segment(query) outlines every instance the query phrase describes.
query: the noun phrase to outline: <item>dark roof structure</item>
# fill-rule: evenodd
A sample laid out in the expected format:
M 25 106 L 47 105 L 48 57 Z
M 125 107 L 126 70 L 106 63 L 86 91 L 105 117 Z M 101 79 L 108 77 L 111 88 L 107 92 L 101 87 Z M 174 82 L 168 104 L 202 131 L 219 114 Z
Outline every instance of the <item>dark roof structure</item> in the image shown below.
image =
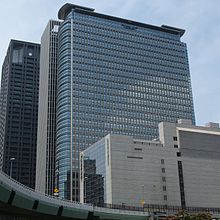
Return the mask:
M 73 10 L 74 10 L 81 13 L 90 15 L 107 19 L 120 22 L 138 27 L 138 26 L 141 27 L 150 29 L 164 32 L 176 35 L 178 35 L 181 37 L 184 35 L 185 31 L 184 29 L 181 29 L 165 25 L 160 26 L 162 27 L 147 24 L 130 20 L 125 19 L 107 15 L 102 14 L 94 12 L 96 10 L 91 8 L 90 8 L 73 4 L 67 3 L 61 7 L 58 13 L 58 18 L 62 20 L 65 20 L 67 15 Z

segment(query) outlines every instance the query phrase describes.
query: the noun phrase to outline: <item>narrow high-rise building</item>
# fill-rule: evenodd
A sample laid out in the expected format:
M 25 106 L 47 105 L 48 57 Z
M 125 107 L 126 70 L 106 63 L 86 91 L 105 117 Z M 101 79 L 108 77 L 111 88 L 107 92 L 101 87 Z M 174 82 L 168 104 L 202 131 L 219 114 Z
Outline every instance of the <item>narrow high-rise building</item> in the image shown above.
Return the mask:
M 13 178 L 29 187 L 34 188 L 35 184 L 36 155 L 37 135 L 38 100 L 39 73 L 40 45 L 33 43 L 15 40 L 11 40 L 2 68 L 2 74 L 0 98 L 0 167 L 2 170 Z
M 190 119 L 195 123 L 194 111 L 191 86 L 186 44 L 180 41 L 185 31 L 181 29 L 163 25 L 160 27 L 119 18 L 97 13 L 93 9 L 66 3 L 58 12 L 58 17 L 63 20 L 60 26 L 58 34 L 58 60 L 57 93 L 57 160 L 59 175 L 59 196 L 63 197 L 78 200 L 79 192 L 78 182 L 79 172 L 79 152 L 109 133 L 129 135 L 141 139 L 152 139 L 158 137 L 157 124 L 162 121 L 175 123 L 178 118 Z
M 36 179 L 36 190 L 40 191 L 44 193 L 52 195 L 57 183 L 55 178 L 58 173 L 55 167 L 56 145 L 56 100 L 57 62 L 58 36 L 58 30 L 60 23 L 59 21 L 50 20 L 46 27 L 41 39 L 40 67 L 40 74 L 39 97 L 38 126 L 37 149 L 37 156 Z

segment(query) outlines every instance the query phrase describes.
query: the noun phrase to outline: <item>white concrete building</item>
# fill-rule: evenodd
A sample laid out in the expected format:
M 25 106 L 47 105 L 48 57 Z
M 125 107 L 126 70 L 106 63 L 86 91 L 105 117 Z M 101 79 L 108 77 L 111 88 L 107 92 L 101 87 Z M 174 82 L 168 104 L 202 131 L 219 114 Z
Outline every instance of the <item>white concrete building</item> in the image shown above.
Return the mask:
M 86 195 L 86 202 L 95 203 L 126 204 L 124 205 L 141 206 L 144 204 L 149 204 L 190 207 L 218 207 L 220 200 L 220 129 L 214 124 L 208 127 L 199 127 L 191 125 L 190 121 L 186 120 L 179 120 L 179 123 L 159 123 L 159 130 L 160 136 L 158 140 L 149 141 L 132 139 L 132 137 L 119 135 L 108 135 L 81 153 L 81 202 L 85 201 L 83 191 Z

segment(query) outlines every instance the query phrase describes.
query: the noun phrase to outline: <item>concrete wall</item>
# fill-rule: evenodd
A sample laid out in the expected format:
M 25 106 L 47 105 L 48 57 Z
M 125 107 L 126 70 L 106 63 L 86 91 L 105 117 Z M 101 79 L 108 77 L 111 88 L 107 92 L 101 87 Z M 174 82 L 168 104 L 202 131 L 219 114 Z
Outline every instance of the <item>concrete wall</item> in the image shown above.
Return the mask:
M 159 143 L 134 141 L 132 137 L 115 135 L 111 135 L 110 138 L 111 142 L 111 146 L 112 190 L 112 204 L 122 204 L 140 206 L 143 199 L 146 204 L 177 205 L 180 205 L 180 197 L 178 176 L 176 152 L 176 149 L 166 148 Z M 166 169 L 164 174 L 161 169 Z M 166 196 L 167 200 L 163 197 Z M 163 181 L 164 177 L 166 181 Z M 163 165 L 161 162 L 163 160 Z
M 185 197 L 187 206 L 208 207 L 218 207 L 220 200 L 220 184 L 219 186 L 220 178 L 220 132 L 217 134 L 196 132 L 196 130 L 192 131 L 188 131 L 180 130 L 179 133 L 182 158 L 183 169 L 184 183 Z
M 49 38 L 50 24 L 49 22 L 42 36 L 41 41 L 40 67 L 39 90 L 38 122 L 37 143 L 37 151 L 36 174 L 36 178 L 35 189 L 43 193 L 45 193 L 46 181 L 46 161 L 47 139 L 47 119 L 48 109 L 47 111 L 48 103 L 48 93 L 49 61 Z
M 203 159 L 188 157 L 183 157 L 182 160 L 183 167 L 184 185 L 186 204 L 186 206 L 197 207 L 219 207 L 220 199 L 220 183 L 219 185 L 220 179 L 220 161 L 218 160 Z
M 47 25 L 41 39 L 41 45 L 40 68 L 40 82 L 39 97 L 38 126 L 37 149 L 37 160 L 36 189 L 40 191 L 48 194 L 52 194 L 55 187 L 55 175 L 59 175 L 55 173 L 55 167 L 56 135 L 56 89 L 57 67 L 57 33 L 60 22 L 56 21 L 50 20 Z

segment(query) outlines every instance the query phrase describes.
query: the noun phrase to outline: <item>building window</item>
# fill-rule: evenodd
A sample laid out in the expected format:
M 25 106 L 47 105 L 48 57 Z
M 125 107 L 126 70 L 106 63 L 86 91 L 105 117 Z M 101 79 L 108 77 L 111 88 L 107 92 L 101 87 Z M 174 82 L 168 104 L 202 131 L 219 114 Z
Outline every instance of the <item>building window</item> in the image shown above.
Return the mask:
M 181 152 L 177 152 L 177 157 L 181 157 Z
M 184 184 L 183 173 L 182 162 L 180 161 L 178 161 L 178 165 L 179 177 L 180 193 L 181 199 L 181 204 L 182 208 L 185 208 L 186 204 L 185 199 Z
M 162 173 L 165 173 L 165 168 L 162 168 Z
M 161 159 L 161 164 L 164 164 L 164 159 Z
M 174 145 L 174 148 L 178 148 L 178 145 Z
M 165 182 L 166 182 L 166 177 L 162 177 L 162 181 Z
M 127 156 L 127 158 L 134 159 L 143 159 L 143 157 L 131 156 Z
M 173 136 L 173 141 L 177 141 L 177 137 L 175 136 Z
M 142 151 L 142 148 L 133 148 L 138 151 Z
M 23 48 L 17 48 L 13 50 L 12 63 L 18 64 L 23 62 Z
M 31 57 L 33 56 L 34 52 L 34 48 L 33 47 L 29 47 L 28 50 L 28 56 Z
M 110 146 L 109 139 L 107 139 L 107 163 L 109 167 L 110 155 L 110 151 L 109 153 L 110 149 L 109 150 Z
M 167 201 L 167 195 L 164 195 L 164 201 Z
M 166 186 L 163 186 L 163 191 L 166 191 Z

